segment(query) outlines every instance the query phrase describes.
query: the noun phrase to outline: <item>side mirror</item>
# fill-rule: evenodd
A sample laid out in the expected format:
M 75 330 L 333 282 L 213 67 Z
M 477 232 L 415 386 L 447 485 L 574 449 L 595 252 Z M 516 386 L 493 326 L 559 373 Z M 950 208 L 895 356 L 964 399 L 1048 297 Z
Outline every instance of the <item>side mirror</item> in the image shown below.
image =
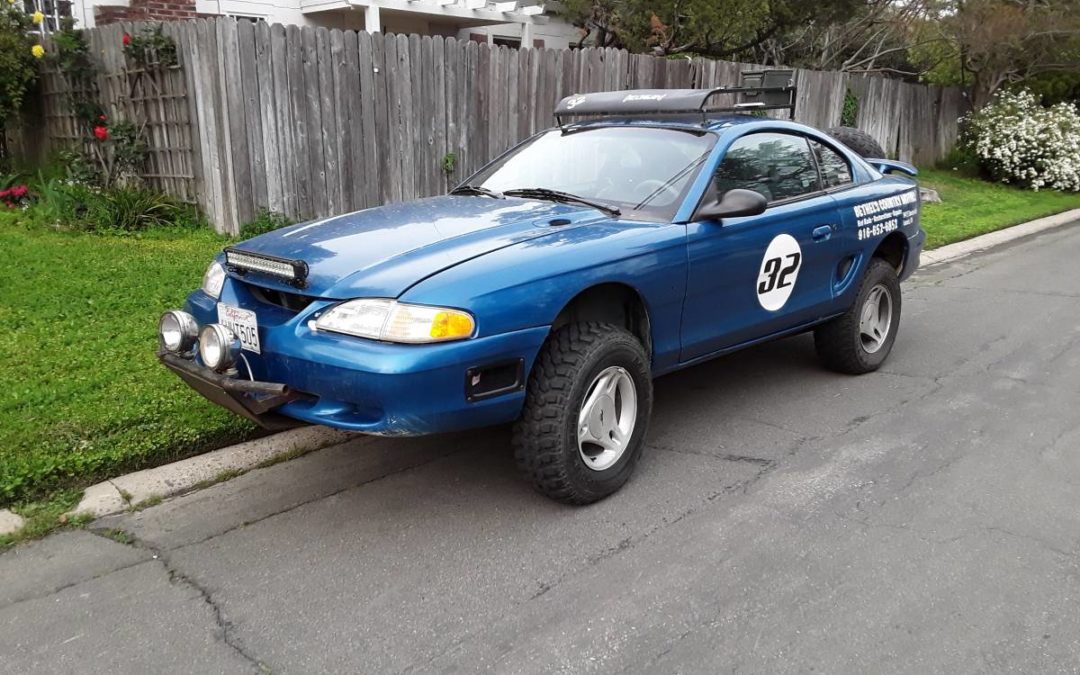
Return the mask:
M 726 191 L 720 199 L 711 198 L 700 205 L 694 216 L 694 220 L 702 220 L 759 215 L 766 210 L 768 203 L 766 197 L 760 193 L 752 190 L 737 188 Z

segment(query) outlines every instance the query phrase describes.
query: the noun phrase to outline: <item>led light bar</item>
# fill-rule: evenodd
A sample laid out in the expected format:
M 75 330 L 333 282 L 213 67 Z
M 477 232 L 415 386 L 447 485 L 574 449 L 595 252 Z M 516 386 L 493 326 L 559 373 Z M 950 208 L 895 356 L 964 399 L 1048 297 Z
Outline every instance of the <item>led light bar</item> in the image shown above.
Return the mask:
M 279 258 L 263 254 L 257 254 L 246 252 L 231 248 L 225 248 L 226 265 L 233 271 L 240 274 L 252 271 L 283 279 L 300 288 L 305 286 L 308 273 L 308 266 L 304 261 Z

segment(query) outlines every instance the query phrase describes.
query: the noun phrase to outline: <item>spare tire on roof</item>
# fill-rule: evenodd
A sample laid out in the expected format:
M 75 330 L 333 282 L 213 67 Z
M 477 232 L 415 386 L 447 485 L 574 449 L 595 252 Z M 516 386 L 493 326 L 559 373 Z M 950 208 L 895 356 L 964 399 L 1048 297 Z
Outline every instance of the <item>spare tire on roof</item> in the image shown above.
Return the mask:
M 826 133 L 846 146 L 864 158 L 886 158 L 885 152 L 877 141 L 867 133 L 855 128 L 842 126 L 828 129 Z

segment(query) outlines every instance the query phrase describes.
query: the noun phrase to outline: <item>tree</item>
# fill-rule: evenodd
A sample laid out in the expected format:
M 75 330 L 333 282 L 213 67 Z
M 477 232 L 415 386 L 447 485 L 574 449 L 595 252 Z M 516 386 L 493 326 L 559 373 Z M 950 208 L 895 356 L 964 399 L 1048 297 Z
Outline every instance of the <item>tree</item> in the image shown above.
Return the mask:
M 638 52 L 650 52 L 659 56 L 686 54 L 723 58 L 749 57 L 765 42 L 787 30 L 813 22 L 835 22 L 861 4 L 861 0 L 819 0 L 811 3 L 800 0 L 563 0 L 564 17 L 583 29 L 582 45 L 623 47 Z
M 864 0 L 857 3 L 838 21 L 813 21 L 795 27 L 764 44 L 759 59 L 762 63 L 785 64 L 812 69 L 864 73 L 872 72 L 911 78 L 918 77 L 918 71 L 909 63 L 908 52 L 913 45 L 941 38 L 916 35 L 915 28 L 932 15 L 934 0 Z
M 938 84 L 961 84 L 969 87 L 975 108 L 985 105 L 1002 86 L 1023 81 L 1040 80 L 1054 73 L 1073 74 L 1080 68 L 1080 0 L 956 0 L 944 3 L 937 20 L 926 28 L 938 32 L 943 39 L 929 48 L 912 50 L 913 58 L 922 65 L 927 79 Z

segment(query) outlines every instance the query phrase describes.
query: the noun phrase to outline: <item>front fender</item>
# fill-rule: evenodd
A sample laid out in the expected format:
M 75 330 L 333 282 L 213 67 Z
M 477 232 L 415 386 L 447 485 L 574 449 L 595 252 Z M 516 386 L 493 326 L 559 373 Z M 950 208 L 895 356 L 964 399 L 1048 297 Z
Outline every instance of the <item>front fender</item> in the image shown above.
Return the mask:
M 561 232 L 554 228 L 551 236 L 524 242 L 462 263 L 421 282 L 401 296 L 401 301 L 466 308 L 476 316 L 478 337 L 550 325 L 569 302 L 581 292 L 604 283 L 622 283 L 636 290 L 644 301 L 651 321 L 655 373 L 659 374 L 673 367 L 678 358 L 680 320 L 686 284 L 686 226 L 676 224 L 612 221 Z

